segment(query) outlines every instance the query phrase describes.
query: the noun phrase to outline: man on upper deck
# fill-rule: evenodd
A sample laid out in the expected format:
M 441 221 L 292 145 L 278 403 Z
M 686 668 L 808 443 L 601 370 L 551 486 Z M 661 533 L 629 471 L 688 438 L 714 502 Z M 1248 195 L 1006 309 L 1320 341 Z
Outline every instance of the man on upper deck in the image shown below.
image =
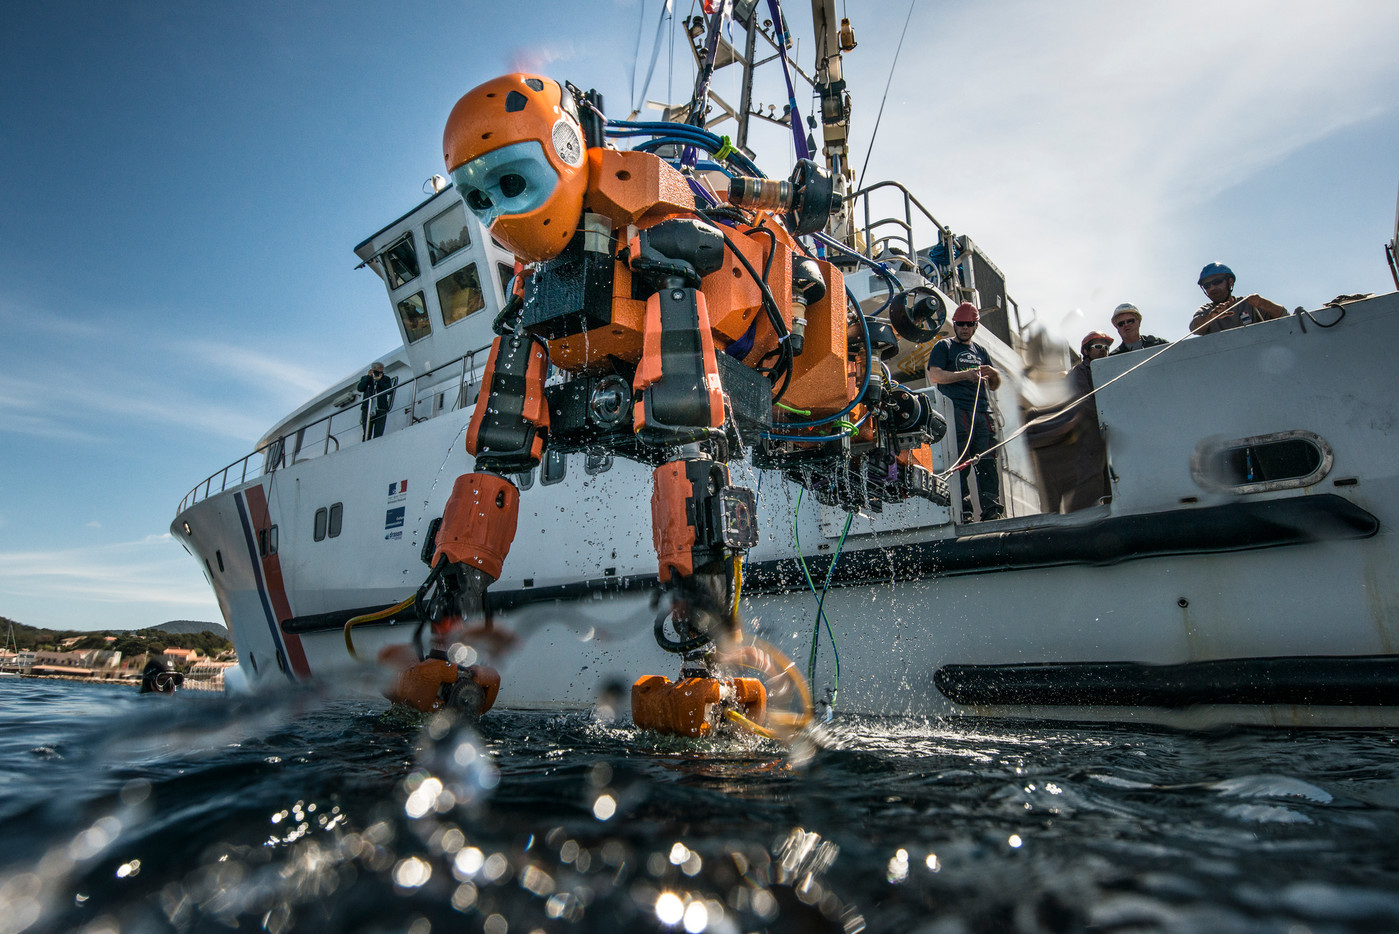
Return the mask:
M 1111 322 L 1118 332 L 1121 343 L 1116 349 L 1111 350 L 1109 355 L 1115 355 L 1167 344 L 1168 341 L 1152 335 L 1143 335 L 1140 331 L 1142 316 L 1137 307 L 1130 303 L 1121 303 L 1114 309 Z
M 992 365 L 988 351 L 971 341 L 979 323 L 979 311 L 969 302 L 962 302 L 952 315 L 954 337 L 939 341 L 929 354 L 926 379 L 953 403 L 957 442 L 961 463 L 986 452 L 998 443 L 990 415 L 990 392 L 1000 387 L 1001 375 Z M 977 461 L 975 468 L 982 520 L 999 519 L 1004 514 L 1000 499 L 998 467 L 994 455 L 988 455 Z M 962 522 L 970 522 L 972 517 L 970 480 L 972 469 L 969 464 L 960 469 L 962 492 Z
M 383 362 L 375 361 L 367 374 L 361 377 L 356 388 L 362 397 L 361 408 L 361 422 L 364 440 L 381 437 L 385 428 L 387 417 L 392 406 L 394 380 L 385 374 Z
M 1202 269 L 1198 283 L 1209 299 L 1193 316 L 1190 328 L 1191 334 L 1209 334 L 1287 315 L 1285 308 L 1254 293 L 1240 298 L 1231 296 L 1236 277 L 1229 267 L 1219 263 L 1210 263 Z

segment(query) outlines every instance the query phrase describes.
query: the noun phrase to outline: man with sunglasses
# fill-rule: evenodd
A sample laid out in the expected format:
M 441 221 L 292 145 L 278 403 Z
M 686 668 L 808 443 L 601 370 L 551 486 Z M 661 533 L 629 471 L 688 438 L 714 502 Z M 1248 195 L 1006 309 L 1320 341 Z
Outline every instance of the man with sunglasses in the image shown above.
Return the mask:
M 1229 267 L 1216 262 L 1206 265 L 1200 273 L 1198 284 L 1209 300 L 1198 309 L 1191 319 L 1191 334 L 1209 334 L 1287 315 L 1285 308 L 1254 293 L 1240 298 L 1231 296 L 1236 277 Z
M 1080 349 L 1082 360 L 1068 372 L 1068 380 L 1071 390 L 1071 401 L 1088 397 L 1073 408 L 1077 425 L 1075 481 L 1062 500 L 1061 509 L 1066 513 L 1096 505 L 1111 493 L 1107 469 L 1105 443 L 1099 427 L 1096 397 L 1089 395 L 1095 390 L 1091 369 L 1092 362 L 1107 357 L 1113 339 L 1104 332 L 1092 331 L 1081 340 Z
M 1136 306 L 1130 303 L 1122 303 L 1113 310 L 1112 323 L 1119 335 L 1122 343 L 1115 349 L 1111 350 L 1109 355 L 1116 355 L 1150 347 L 1167 344 L 1168 341 L 1152 335 L 1143 335 L 1140 330 L 1142 316 Z
M 1001 375 L 992 365 L 988 351 L 971 341 L 979 323 L 979 311 L 969 302 L 962 302 L 953 313 L 954 337 L 939 341 L 932 349 L 927 363 L 927 378 L 953 404 L 957 443 L 962 463 L 991 449 L 997 442 L 990 415 L 990 393 L 1000 387 Z M 981 520 L 999 519 L 1005 514 L 1001 505 L 998 467 L 994 454 L 981 458 L 975 465 Z M 972 468 L 967 466 L 960 470 L 962 493 L 962 519 L 964 523 L 972 521 L 970 480 Z

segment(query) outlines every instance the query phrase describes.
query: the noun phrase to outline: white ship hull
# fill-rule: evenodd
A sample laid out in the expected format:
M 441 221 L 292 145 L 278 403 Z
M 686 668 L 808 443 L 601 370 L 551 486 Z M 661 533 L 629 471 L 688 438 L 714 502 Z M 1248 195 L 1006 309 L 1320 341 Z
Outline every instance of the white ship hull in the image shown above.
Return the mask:
M 1172 344 L 1160 357 L 1141 351 L 1094 363 L 1097 385 L 1135 367 L 1097 396 L 1113 477 L 1111 504 L 1065 516 L 1030 514 L 1024 450 L 1013 446 L 1002 463 L 1014 492 L 1009 519 L 961 526 L 946 509 L 918 500 L 855 519 L 823 604 L 841 654 L 837 711 L 900 716 L 976 715 L 1149 721 L 1189 726 L 1220 721 L 1280 725 L 1391 726 L 1399 724 L 1399 552 L 1394 533 L 1399 495 L 1399 411 L 1387 356 L 1399 342 L 1399 294 Z M 184 508 L 171 529 L 206 566 L 250 684 L 340 678 L 354 668 L 341 627 L 351 615 L 397 603 L 415 591 L 427 571 L 419 556 L 428 525 L 442 510 L 454 478 L 472 467 L 460 441 L 469 411 L 461 409 L 232 485 Z M 645 674 L 675 675 L 678 665 L 652 638 L 651 584 L 655 577 L 647 468 L 619 460 L 593 477 L 572 453 L 562 481 L 523 490 L 518 533 L 492 597 L 502 608 L 498 623 L 520 639 L 495 660 L 503 675 L 499 706 L 535 709 L 581 709 Z M 759 490 L 761 542 L 749 555 L 743 614 L 761 634 L 806 667 L 817 603 L 793 561 L 801 544 L 819 589 L 846 518 L 783 482 L 735 463 L 735 479 Z M 1210 474 L 1211 451 L 1293 437 L 1320 438 L 1325 463 L 1304 480 L 1237 483 Z M 414 622 L 358 626 L 353 639 L 362 659 L 413 634 Z M 317 541 L 315 513 L 342 503 L 341 534 Z M 832 653 L 823 633 L 814 694 L 835 688 Z M 258 532 L 276 524 L 275 554 L 262 555 Z M 951 437 L 942 443 L 942 464 L 954 456 Z

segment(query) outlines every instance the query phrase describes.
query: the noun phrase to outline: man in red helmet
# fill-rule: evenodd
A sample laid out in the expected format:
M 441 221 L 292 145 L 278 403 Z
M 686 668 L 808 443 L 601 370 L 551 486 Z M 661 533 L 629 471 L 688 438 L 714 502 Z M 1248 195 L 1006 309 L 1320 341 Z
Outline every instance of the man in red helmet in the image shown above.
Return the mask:
M 929 355 L 926 376 L 953 405 L 959 457 L 962 492 L 962 522 L 972 522 L 970 477 L 972 470 L 969 460 L 995 447 L 997 440 L 990 416 L 990 393 L 1000 387 L 1001 376 L 994 367 L 986 350 L 971 340 L 979 324 L 979 311 L 969 302 L 963 302 L 953 313 L 954 336 L 938 342 Z M 981 520 L 999 519 L 1005 514 L 1001 505 L 998 467 L 994 454 L 976 460 L 975 467 Z

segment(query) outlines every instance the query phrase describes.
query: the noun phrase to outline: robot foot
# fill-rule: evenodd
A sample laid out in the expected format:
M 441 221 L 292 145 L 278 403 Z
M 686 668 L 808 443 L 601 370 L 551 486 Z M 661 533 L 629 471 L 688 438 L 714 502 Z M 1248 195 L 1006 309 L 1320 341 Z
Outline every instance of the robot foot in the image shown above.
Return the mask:
M 721 679 L 710 677 L 689 677 L 673 682 L 664 676 L 652 675 L 640 678 L 632 685 L 632 716 L 636 727 L 665 734 L 693 737 L 707 737 L 734 723 L 768 736 L 763 726 L 766 719 L 767 692 L 760 679 L 743 677 Z
M 412 647 L 405 645 L 388 646 L 379 653 L 378 660 L 381 665 L 398 670 L 393 682 L 383 694 L 394 703 L 424 712 L 449 709 L 472 718 L 478 717 L 491 709 L 498 693 L 501 681 L 500 676 L 494 669 L 484 665 L 460 666 L 436 654 L 419 660 Z

